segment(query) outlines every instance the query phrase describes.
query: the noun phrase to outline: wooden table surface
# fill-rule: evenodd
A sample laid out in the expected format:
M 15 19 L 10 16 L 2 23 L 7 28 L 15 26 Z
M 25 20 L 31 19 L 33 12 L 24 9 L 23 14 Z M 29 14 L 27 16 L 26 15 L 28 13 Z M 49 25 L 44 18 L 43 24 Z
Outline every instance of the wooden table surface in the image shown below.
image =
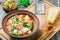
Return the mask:
M 35 15 L 38 17 L 40 25 L 39 26 L 40 31 L 43 31 L 46 27 L 50 26 L 49 25 L 47 21 L 47 17 L 48 11 L 50 7 L 55 7 L 45 2 L 45 14 L 43 15 Z M 35 6 L 34 2 L 31 6 L 26 9 L 27 10 L 35 14 Z M 10 38 L 3 30 L 2 28 L 0 31 L 0 35 L 1 34 L 5 36 L 8 40 L 10 40 Z M 39 40 L 39 38 L 37 39 Z M 3 33 L 4 34 L 2 34 L 2 33 Z M 39 34 L 40 34 L 40 33 L 39 32 Z

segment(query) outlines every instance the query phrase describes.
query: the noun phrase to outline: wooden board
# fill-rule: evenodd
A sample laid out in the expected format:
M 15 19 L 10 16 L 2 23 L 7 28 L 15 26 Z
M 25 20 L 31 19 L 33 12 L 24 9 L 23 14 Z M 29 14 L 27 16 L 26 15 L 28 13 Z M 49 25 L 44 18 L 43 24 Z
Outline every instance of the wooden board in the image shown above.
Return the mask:
M 53 5 L 49 4 L 48 3 L 44 1 L 45 3 L 45 15 L 35 15 L 38 17 L 40 25 L 39 26 L 39 30 L 42 31 L 47 27 L 49 26 L 48 22 L 47 21 L 47 17 L 48 11 L 50 7 L 55 7 Z M 25 10 L 27 10 L 35 14 L 35 4 L 34 3 Z M 1 34 L 5 36 L 8 40 L 11 40 L 9 36 L 2 30 L 4 29 L 1 29 L 0 31 L 0 35 Z M 40 36 L 39 37 L 38 40 L 39 40 Z M 40 31 L 39 34 L 40 35 Z M 3 33 L 4 34 L 2 34 L 2 33 Z

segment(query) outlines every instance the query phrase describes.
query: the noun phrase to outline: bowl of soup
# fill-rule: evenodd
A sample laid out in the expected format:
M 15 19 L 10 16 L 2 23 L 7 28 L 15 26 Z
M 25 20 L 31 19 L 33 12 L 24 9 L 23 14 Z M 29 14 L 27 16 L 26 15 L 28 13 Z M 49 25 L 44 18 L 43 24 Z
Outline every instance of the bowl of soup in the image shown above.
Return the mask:
M 9 14 L 5 16 L 2 22 L 3 30 L 10 36 L 14 38 L 25 38 L 35 35 L 38 30 L 39 26 L 39 21 L 35 14 L 34 14 L 31 12 L 24 10 L 16 10 L 9 13 Z

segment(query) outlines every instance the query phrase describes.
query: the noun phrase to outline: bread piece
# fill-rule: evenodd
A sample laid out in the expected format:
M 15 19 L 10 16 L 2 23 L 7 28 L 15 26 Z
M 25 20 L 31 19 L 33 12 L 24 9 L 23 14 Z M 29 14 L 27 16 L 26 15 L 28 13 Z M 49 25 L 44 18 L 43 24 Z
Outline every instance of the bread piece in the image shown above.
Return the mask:
M 53 24 L 55 21 L 60 12 L 59 13 L 60 9 L 59 7 L 51 7 L 50 9 L 49 7 L 48 16 L 47 14 L 47 19 L 48 23 Z

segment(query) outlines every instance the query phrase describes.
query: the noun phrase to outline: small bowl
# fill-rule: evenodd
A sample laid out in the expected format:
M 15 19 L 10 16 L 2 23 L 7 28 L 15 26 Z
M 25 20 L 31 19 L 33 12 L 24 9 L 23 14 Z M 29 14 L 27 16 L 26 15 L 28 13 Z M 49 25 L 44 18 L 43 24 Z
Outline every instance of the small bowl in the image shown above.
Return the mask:
M 19 9 L 17 8 L 17 4 L 14 0 L 10 0 L 9 2 L 6 0 L 4 1 L 2 1 L 2 6 L 3 10 L 7 13 L 11 11 Z M 11 1 L 12 5 L 11 3 L 11 7 L 8 3 Z
M 3 29 L 10 37 L 17 38 L 21 38 L 19 39 L 24 38 L 30 37 L 36 35 L 37 32 L 39 28 L 39 21 L 37 17 L 35 17 L 37 16 L 32 13 L 28 11 L 24 10 L 16 10 L 9 13 L 9 14 L 5 16 L 2 22 Z M 25 36 L 15 36 L 11 34 L 7 31 L 5 27 L 6 27 L 6 23 L 8 19 L 15 15 L 16 14 L 17 14 L 21 15 L 19 14 L 28 15 L 34 19 L 35 21 L 34 29 L 33 29 L 32 33 L 29 34 Z

